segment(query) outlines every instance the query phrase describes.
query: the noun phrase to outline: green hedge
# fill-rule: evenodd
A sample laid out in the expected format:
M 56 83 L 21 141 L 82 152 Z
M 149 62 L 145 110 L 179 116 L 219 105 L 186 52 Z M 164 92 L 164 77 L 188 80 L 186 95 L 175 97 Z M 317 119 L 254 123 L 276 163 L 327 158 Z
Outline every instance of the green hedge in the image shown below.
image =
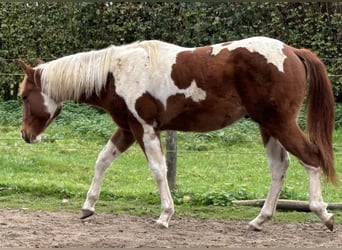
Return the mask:
M 323 60 L 327 66 L 334 86 L 335 94 L 338 100 L 342 100 L 342 77 L 337 75 L 342 75 L 341 42 L 342 5 L 338 3 L 235 3 L 202 3 L 198 2 L 166 3 L 82 3 L 34 2 L 36 3 L 0 3 L 1 10 L 0 15 L 0 100 L 17 99 L 18 84 L 22 78 L 19 66 L 12 59 L 21 58 L 35 65 L 38 58 L 49 60 L 73 53 L 106 47 L 111 44 L 124 44 L 138 40 L 157 39 L 190 47 L 215 43 L 258 35 L 263 35 L 276 38 L 296 47 L 306 47 L 316 52 Z

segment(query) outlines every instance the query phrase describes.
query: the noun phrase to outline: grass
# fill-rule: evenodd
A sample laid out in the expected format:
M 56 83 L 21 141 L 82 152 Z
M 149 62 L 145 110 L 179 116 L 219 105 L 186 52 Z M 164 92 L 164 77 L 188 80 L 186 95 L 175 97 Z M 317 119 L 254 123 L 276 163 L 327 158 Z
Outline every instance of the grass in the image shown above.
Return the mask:
M 66 103 L 64 110 L 55 122 L 48 128 L 40 144 L 29 145 L 19 138 L 19 131 L 21 115 L 19 102 L 0 103 L 0 207 L 5 207 L 60 211 L 79 211 L 82 205 L 92 178 L 96 157 L 115 129 L 109 117 L 105 114 L 88 106 Z M 193 216 L 205 218 L 221 218 L 250 220 L 258 214 L 260 208 L 238 207 L 231 204 L 233 199 L 248 199 L 265 198 L 270 182 L 270 176 L 264 151 L 256 125 L 247 119 L 225 129 L 209 133 L 178 133 L 177 187 L 172 193 L 176 206 L 176 216 Z M 156 185 L 149 170 L 144 156 L 137 145 L 133 145 L 128 151 L 116 160 L 105 176 L 99 201 L 96 208 L 98 212 L 124 213 L 129 214 L 158 216 L 160 211 L 160 203 Z M 298 164 L 296 159 L 292 157 L 290 166 L 281 197 L 291 199 L 307 200 L 307 179 L 304 169 Z M 318 220 L 313 214 L 279 211 L 274 220 L 292 221 Z M 338 202 L 342 200 L 341 188 L 336 188 L 323 182 L 323 194 L 326 202 Z M 335 160 L 338 171 L 341 177 L 342 168 L 339 163 L 342 159 L 341 152 L 342 130 L 338 129 L 334 135 Z M 341 212 L 337 212 L 336 221 L 341 222 Z

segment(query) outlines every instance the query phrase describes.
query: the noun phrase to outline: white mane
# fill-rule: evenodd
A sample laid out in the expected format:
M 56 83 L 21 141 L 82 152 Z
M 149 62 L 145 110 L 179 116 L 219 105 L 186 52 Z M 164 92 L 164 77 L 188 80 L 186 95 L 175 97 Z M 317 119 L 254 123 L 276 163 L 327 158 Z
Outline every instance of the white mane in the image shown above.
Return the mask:
M 174 45 L 155 40 L 149 41 L 136 42 L 131 44 L 119 46 L 111 46 L 105 49 L 79 53 L 63 57 L 50 62 L 39 65 L 37 69 L 41 70 L 41 80 L 43 92 L 52 98 L 57 102 L 61 102 L 65 100 L 71 100 L 78 101 L 82 96 L 89 97 L 94 94 L 99 95 L 101 91 L 105 86 L 107 79 L 108 73 L 113 72 L 118 63 L 119 59 L 127 58 L 131 55 L 130 51 L 142 51 L 146 57 L 149 70 L 153 71 L 158 66 L 160 51 L 163 44 L 167 49 L 176 45 Z M 128 59 L 134 62 L 135 58 Z
M 105 49 L 94 51 L 78 53 L 74 55 L 67 56 L 38 66 L 37 68 L 41 70 L 41 79 L 43 92 L 52 97 L 55 101 L 60 102 L 64 100 L 79 100 L 83 94 L 87 97 L 91 96 L 94 92 L 98 95 L 106 82 L 108 73 L 112 65 L 112 58 L 114 47 L 112 46 Z

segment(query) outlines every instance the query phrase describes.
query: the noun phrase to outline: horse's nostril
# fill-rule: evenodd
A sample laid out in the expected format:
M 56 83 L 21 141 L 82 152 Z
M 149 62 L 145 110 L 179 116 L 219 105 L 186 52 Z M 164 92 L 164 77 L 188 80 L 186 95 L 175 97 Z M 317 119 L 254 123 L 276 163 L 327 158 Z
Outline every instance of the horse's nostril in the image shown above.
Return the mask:
M 30 139 L 26 136 L 26 134 L 24 130 L 21 130 L 21 136 L 24 141 L 25 139 L 25 142 L 30 143 Z
M 24 130 L 19 131 L 21 132 L 21 136 L 24 140 L 25 136 Z

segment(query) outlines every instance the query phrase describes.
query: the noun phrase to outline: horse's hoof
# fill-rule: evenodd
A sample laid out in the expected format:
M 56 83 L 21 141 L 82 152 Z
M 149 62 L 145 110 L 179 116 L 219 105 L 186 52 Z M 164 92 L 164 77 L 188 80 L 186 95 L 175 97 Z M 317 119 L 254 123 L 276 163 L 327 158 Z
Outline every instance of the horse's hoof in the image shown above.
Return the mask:
M 324 223 L 327 228 L 331 231 L 333 231 L 334 227 L 334 216 L 332 215 L 329 220 L 325 221 L 325 223 Z
M 247 227 L 247 230 L 252 231 L 258 231 L 256 232 L 262 231 L 262 227 L 261 226 L 256 224 L 257 223 L 250 222 Z
M 162 220 L 158 220 L 157 219 L 156 224 L 158 227 L 163 229 L 168 228 L 168 223 L 166 222 L 160 221 Z
M 80 218 L 80 219 L 84 219 L 89 217 L 93 215 L 94 213 L 95 212 L 87 209 L 82 209 L 82 214 Z
M 258 232 L 262 231 L 262 228 L 254 225 L 248 225 L 247 228 L 247 230 L 251 231 L 255 231 Z

